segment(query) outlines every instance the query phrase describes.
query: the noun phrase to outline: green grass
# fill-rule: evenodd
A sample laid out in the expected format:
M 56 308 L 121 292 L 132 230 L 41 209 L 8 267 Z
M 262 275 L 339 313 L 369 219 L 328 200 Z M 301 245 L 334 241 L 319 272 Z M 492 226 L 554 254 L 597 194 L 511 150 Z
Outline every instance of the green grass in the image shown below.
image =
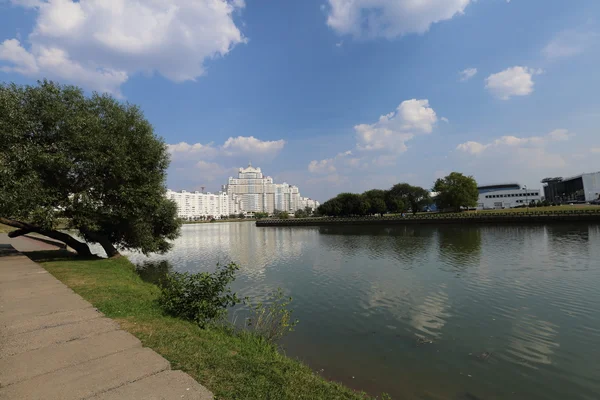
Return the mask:
M 16 229 L 16 228 L 7 225 L 1 224 L 0 225 L 0 233 L 8 233 Z
M 272 345 L 253 335 L 224 328 L 215 328 L 203 330 L 191 323 L 164 315 L 157 302 L 159 290 L 155 285 L 142 281 L 134 270 L 134 266 L 125 258 L 113 259 L 82 259 L 64 251 L 27 253 L 29 257 L 41 263 L 50 273 L 63 282 L 109 317 L 120 323 L 122 328 L 139 338 L 145 346 L 152 348 L 171 362 L 173 369 L 182 369 L 212 391 L 218 399 L 365 399 L 369 397 L 338 384 L 326 380 L 301 363 L 285 356 Z

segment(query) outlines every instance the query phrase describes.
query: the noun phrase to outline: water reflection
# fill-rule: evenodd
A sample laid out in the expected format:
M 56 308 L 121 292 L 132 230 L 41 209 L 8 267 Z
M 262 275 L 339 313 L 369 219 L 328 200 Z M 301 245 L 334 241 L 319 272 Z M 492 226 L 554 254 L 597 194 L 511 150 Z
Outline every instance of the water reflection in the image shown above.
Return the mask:
M 166 276 L 173 271 L 173 265 L 167 260 L 160 260 L 158 261 L 146 261 L 141 264 L 136 266 L 137 273 L 144 281 L 152 283 L 159 285 L 163 283 Z
M 442 227 L 437 230 L 439 243 L 440 253 L 444 260 L 444 264 L 447 264 L 456 270 L 464 270 L 470 266 L 479 264 L 482 240 L 482 235 L 481 228 L 477 227 L 467 226 L 463 227 L 459 226 L 450 226 L 448 227 Z
M 388 392 L 393 398 L 432 399 L 476 398 L 485 399 L 593 399 L 600 393 L 599 368 L 596 357 L 600 350 L 600 262 L 600 229 L 599 225 L 525 226 L 378 226 L 283 228 L 257 228 L 251 223 L 217 223 L 184 227 L 182 236 L 168 255 L 150 258 L 158 262 L 144 267 L 150 281 L 168 271 L 212 271 L 217 262 L 236 261 L 242 266 L 232 288 L 241 295 L 261 299 L 279 286 L 294 298 L 292 305 L 300 322 L 295 332 L 284 340 L 287 354 L 299 358 L 316 369 L 325 369 L 324 375 L 373 394 Z M 432 344 L 416 346 L 417 337 L 432 339 Z M 490 360 L 484 361 L 474 355 L 492 352 Z M 149 260 L 142 256 L 133 256 L 139 264 Z

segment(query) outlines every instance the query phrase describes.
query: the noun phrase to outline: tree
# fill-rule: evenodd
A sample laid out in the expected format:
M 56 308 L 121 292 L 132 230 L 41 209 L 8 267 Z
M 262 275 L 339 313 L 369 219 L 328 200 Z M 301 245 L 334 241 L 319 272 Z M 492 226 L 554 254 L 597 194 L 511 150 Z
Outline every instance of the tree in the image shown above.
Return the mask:
M 463 207 L 467 208 L 476 206 L 479 195 L 475 179 L 471 176 L 466 176 L 457 172 L 453 172 L 444 178 L 440 178 L 435 182 L 433 191 L 437 193 L 435 201 L 439 209 L 451 209 L 458 212 Z
M 372 215 L 377 214 L 384 214 L 387 210 L 387 206 L 385 201 L 386 197 L 386 191 L 382 190 L 375 189 L 364 192 L 363 195 L 367 200 L 369 204 L 368 214 Z
M 136 106 L 121 103 L 108 95 L 94 94 L 87 98 L 79 88 L 42 81 L 36 86 L 0 85 L 0 222 L 20 229 L 11 233 L 12 237 L 35 232 L 63 241 L 80 254 L 90 254 L 88 245 L 57 229 L 58 219 L 68 220 L 68 228 L 77 230 L 86 242 L 100 243 L 109 257 L 119 256 L 119 248 L 140 251 L 145 254 L 155 252 L 164 253 L 172 247 L 169 241 L 178 237 L 181 222 L 177 217 L 176 204 L 165 197 L 165 181 L 169 158 L 165 143 L 154 134 L 153 128 Z
M 430 203 L 429 191 L 421 187 L 412 185 L 405 183 L 400 183 L 393 186 L 388 192 L 388 205 L 396 209 L 391 212 L 405 212 L 410 209 L 415 214 L 420 211 L 422 211 L 424 207 Z
M 314 211 L 312 207 L 308 206 L 307 205 L 304 209 L 304 212 L 308 218 L 309 217 L 312 216 Z

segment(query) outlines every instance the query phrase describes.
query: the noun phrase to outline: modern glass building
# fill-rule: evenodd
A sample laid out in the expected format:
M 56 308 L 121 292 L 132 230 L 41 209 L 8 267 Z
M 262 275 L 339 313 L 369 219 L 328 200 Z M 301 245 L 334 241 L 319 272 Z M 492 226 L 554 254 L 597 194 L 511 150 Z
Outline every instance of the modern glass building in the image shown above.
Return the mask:
M 544 194 L 546 199 L 551 202 L 560 203 L 583 203 L 593 201 L 598 199 L 600 195 L 600 172 L 587 173 L 567 178 L 558 177 L 552 178 L 546 178 L 542 180 L 544 187 Z

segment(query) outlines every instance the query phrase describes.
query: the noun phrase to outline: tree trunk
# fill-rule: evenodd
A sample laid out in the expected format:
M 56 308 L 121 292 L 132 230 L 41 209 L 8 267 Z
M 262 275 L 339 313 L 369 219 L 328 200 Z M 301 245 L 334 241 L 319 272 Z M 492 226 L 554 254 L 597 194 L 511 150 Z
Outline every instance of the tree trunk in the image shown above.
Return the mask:
M 9 237 L 14 238 L 28 233 L 35 232 L 56 240 L 63 242 L 77 252 L 77 254 L 84 256 L 91 256 L 92 254 L 87 244 L 82 242 L 80 242 L 69 235 L 65 233 L 54 230 L 48 230 L 26 223 L 0 217 L 0 223 L 14 227 L 19 228 L 18 230 L 9 233 Z
M 98 234 L 94 232 L 86 231 L 85 234 L 87 236 L 93 241 L 97 242 L 102 246 L 106 253 L 108 258 L 117 258 L 121 256 L 119 252 L 114 246 L 108 239 L 108 238 L 102 235 Z

